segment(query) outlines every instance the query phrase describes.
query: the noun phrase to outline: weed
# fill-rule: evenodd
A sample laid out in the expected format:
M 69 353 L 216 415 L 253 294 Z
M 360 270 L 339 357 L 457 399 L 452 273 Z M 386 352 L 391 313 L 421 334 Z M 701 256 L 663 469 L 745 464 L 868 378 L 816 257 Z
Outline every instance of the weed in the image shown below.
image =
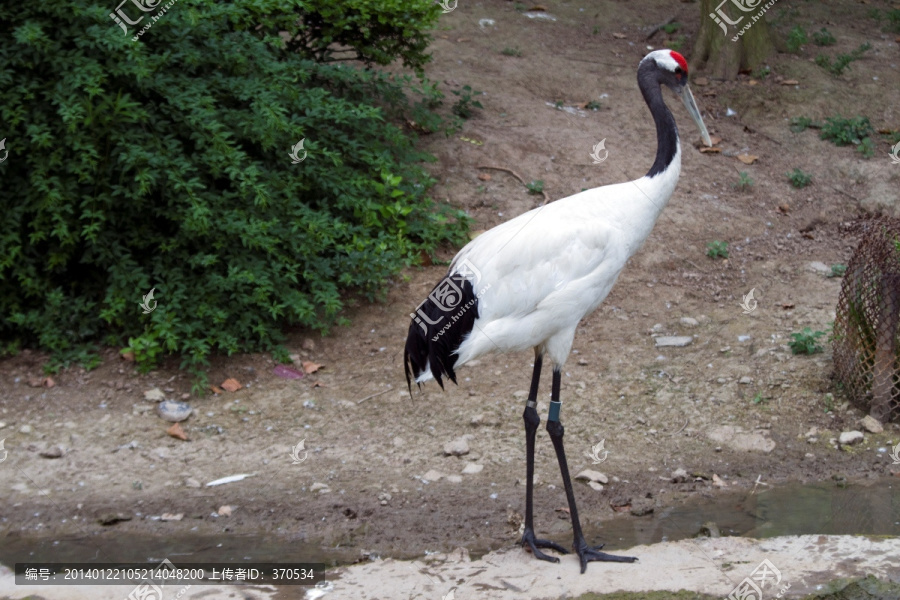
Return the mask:
M 589 110 L 596 111 L 600 109 L 601 108 L 601 104 L 597 101 L 591 100 L 585 105 L 585 108 Z
M 820 138 L 831 141 L 837 146 L 856 145 L 858 151 L 868 158 L 874 155 L 875 148 L 870 136 L 874 135 L 874 130 L 868 118 L 861 116 L 847 119 L 836 115 L 836 117 L 827 118 L 821 128 Z
M 823 401 L 824 407 L 824 413 L 834 412 L 834 399 L 832 394 L 826 394 Z
M 504 55 L 507 56 L 521 57 L 522 55 L 521 51 L 517 48 L 507 47 L 500 52 Z
M 828 57 L 821 54 L 817 56 L 815 60 L 816 64 L 825 69 L 835 76 L 840 76 L 845 70 L 849 68 L 850 63 L 860 59 L 865 52 L 871 49 L 871 45 L 867 41 L 848 54 L 838 54 L 833 61 Z
M 823 27 L 820 31 L 812 33 L 812 36 L 814 43 L 819 46 L 830 46 L 836 44 L 836 39 L 827 29 Z
M 599 25 L 595 25 L 593 28 L 592 33 L 594 35 L 596 35 L 600 33 L 600 27 Z
M 668 34 L 672 34 L 674 33 L 683 26 L 678 22 L 674 22 L 662 26 L 661 29 Z
M 763 397 L 761 393 L 757 393 L 754 397 L 751 402 L 756 405 L 768 403 L 767 402 L 768 399 Z
M 717 240 L 708 243 L 707 248 L 706 255 L 711 258 L 728 258 L 729 255 L 728 250 L 728 242 Z
M 534 180 L 526 184 L 526 188 L 530 194 L 540 194 L 543 192 L 544 180 Z
M 798 25 L 793 28 L 790 31 L 787 38 L 786 43 L 789 52 L 794 53 L 798 53 L 802 45 L 807 44 L 808 42 L 808 38 L 805 30 L 800 26 Z
M 741 191 L 747 191 L 754 185 L 754 181 L 747 172 L 741 171 L 739 174 L 739 178 L 738 182 L 731 184 L 734 189 Z
M 847 266 L 843 264 L 838 263 L 836 264 L 832 264 L 830 273 L 828 275 L 829 278 L 837 278 L 841 277 L 845 274 L 847 270 Z
M 805 187 L 811 183 L 811 175 L 802 171 L 800 168 L 796 168 L 791 172 L 786 173 L 791 182 L 794 187 L 799 189 Z
M 556 108 L 560 110 L 565 106 L 564 101 L 560 100 L 557 100 L 554 104 L 555 108 Z
M 807 117 L 795 117 L 790 119 L 790 128 L 792 132 L 799 133 L 808 128 L 821 128 L 821 124 L 814 121 Z
M 818 342 L 818 338 L 826 334 L 824 331 L 812 331 L 810 327 L 805 327 L 800 333 L 791 333 L 792 340 L 788 344 L 791 350 L 794 355 L 803 354 L 810 355 L 824 351 L 822 347 Z
M 761 67 L 751 74 L 751 77 L 755 79 L 764 79 L 771 74 L 771 69 L 768 65 L 763 67 Z
M 471 99 L 474 97 L 482 94 L 482 92 L 473 90 L 469 85 L 465 85 L 459 90 L 451 90 L 454 95 L 459 96 L 459 100 L 451 107 L 452 112 L 463 119 L 469 119 L 473 113 L 473 108 L 483 109 L 483 106 L 479 101 Z

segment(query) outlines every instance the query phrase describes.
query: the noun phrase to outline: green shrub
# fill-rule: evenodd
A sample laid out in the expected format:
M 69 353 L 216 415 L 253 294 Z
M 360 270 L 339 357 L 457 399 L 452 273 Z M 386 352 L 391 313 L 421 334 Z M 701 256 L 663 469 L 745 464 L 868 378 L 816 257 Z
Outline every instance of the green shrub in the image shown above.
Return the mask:
M 820 46 L 830 46 L 836 44 L 836 39 L 827 29 L 823 27 L 820 31 L 812 33 L 812 36 L 814 43 Z
M 874 130 L 868 118 L 860 116 L 852 118 L 845 118 L 838 116 L 826 118 L 821 127 L 820 139 L 832 141 L 837 146 L 856 145 L 858 150 L 866 157 L 874 156 L 874 143 L 870 138 L 874 134 Z
M 452 112 L 463 119 L 469 119 L 473 114 L 473 108 L 483 109 L 483 106 L 478 100 L 473 100 L 473 96 L 478 96 L 483 92 L 474 90 L 468 85 L 464 85 L 460 90 L 452 90 L 453 94 L 460 98 L 452 107 Z
M 793 354 L 805 354 L 809 355 L 822 352 L 823 348 L 817 341 L 819 337 L 825 335 L 825 331 L 812 331 L 810 327 L 805 327 L 802 332 L 790 334 L 792 339 L 788 344 Z
M 289 5 L 273 0 L 221 3 L 205 0 L 174 4 L 140 36 L 133 27 L 125 34 L 109 16 L 113 5 L 55 1 L 0 7 L 0 30 L 5 34 L 0 65 L 0 118 L 10 154 L 0 169 L 0 338 L 53 351 L 58 358 L 75 357 L 92 343 L 129 346 L 141 368 L 149 369 L 164 355 L 181 356 L 183 365 L 198 373 L 210 354 L 273 349 L 283 357 L 279 344 L 286 325 L 323 329 L 337 321 L 348 294 L 383 295 L 383 281 L 446 241 L 463 242 L 466 216 L 427 198 L 431 178 L 420 164 L 432 158 L 419 151 L 397 123 L 430 113 L 442 98 L 436 87 L 425 80 L 344 66 L 339 62 L 351 57 L 373 66 L 398 60 L 417 70 L 427 61 L 428 34 L 441 10 L 429 0 L 298 1 Z M 154 287 L 157 309 L 145 315 L 137 304 Z M 304 161 L 293 165 L 289 152 L 303 139 Z M 134 20 L 140 12 L 130 3 L 123 8 Z
M 805 187 L 811 183 L 811 175 L 802 171 L 801 169 L 796 168 L 791 172 L 785 173 L 790 180 L 793 187 L 794 187 L 799 189 Z
M 706 255 L 711 258 L 728 258 L 729 255 L 728 250 L 728 242 L 717 240 L 708 243 Z
M 808 38 L 804 29 L 798 25 L 791 29 L 787 38 L 786 43 L 788 51 L 792 53 L 797 53 L 804 44 L 808 43 Z
M 526 184 L 526 188 L 530 194 L 538 195 L 543 193 L 544 181 L 542 180 L 533 180 Z
M 739 180 L 735 183 L 732 184 L 732 187 L 740 191 L 747 191 L 754 185 L 754 181 L 747 172 L 741 171 L 739 174 Z
M 848 54 L 838 54 L 833 61 L 828 57 L 824 55 L 818 55 L 815 60 L 816 64 L 829 71 L 832 75 L 839 76 L 843 74 L 844 70 L 848 69 L 851 62 L 859 60 L 865 52 L 871 49 L 871 46 L 868 42 L 861 45 Z

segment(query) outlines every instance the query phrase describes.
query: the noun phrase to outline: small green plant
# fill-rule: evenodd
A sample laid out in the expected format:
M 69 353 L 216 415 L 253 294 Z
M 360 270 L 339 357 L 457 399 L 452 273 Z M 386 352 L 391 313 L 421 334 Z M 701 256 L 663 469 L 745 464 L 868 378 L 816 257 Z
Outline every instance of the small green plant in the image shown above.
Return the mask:
M 757 393 L 754 397 L 751 402 L 756 405 L 762 404 L 766 404 L 768 399 L 763 397 L 761 393 Z
M 808 38 L 806 32 L 801 26 L 798 25 L 790 30 L 786 42 L 787 47 L 789 52 L 794 53 L 798 53 L 802 45 L 807 44 L 808 42 Z
M 597 111 L 601 108 L 601 104 L 598 101 L 592 100 L 588 102 L 587 102 L 585 106 L 587 110 Z
M 526 188 L 530 194 L 542 194 L 543 192 L 544 180 L 534 180 L 526 184 Z
M 824 413 L 834 412 L 834 400 L 833 395 L 829 393 L 825 395 L 823 402 L 824 406 Z
M 793 187 L 800 189 L 805 187 L 811 183 L 811 175 L 802 171 L 800 168 L 796 168 L 791 172 L 786 173 Z
M 728 242 L 717 240 L 708 243 L 707 248 L 706 255 L 711 258 L 728 258 L 729 255 L 728 250 Z
M 820 31 L 812 33 L 812 36 L 814 43 L 819 46 L 830 46 L 836 44 L 836 39 L 827 29 L 823 27 Z
M 815 60 L 816 64 L 829 71 L 833 76 L 841 76 L 845 70 L 849 68 L 850 63 L 860 59 L 865 52 L 871 49 L 871 45 L 867 41 L 848 54 L 838 54 L 833 61 L 828 57 L 822 54 L 818 55 Z
M 827 277 L 831 278 L 836 278 L 843 277 L 847 270 L 847 266 L 843 264 L 838 263 L 836 264 L 832 264 L 830 268 L 831 270 Z
M 483 94 L 482 92 L 474 90 L 469 85 L 465 85 L 459 90 L 452 90 L 453 94 L 460 98 L 451 107 L 452 112 L 463 119 L 468 119 L 472 116 L 474 108 L 483 109 L 482 104 L 477 100 L 473 100 L 473 97 Z
M 507 56 L 521 57 L 522 55 L 521 51 L 517 48 L 507 47 L 500 52 L 504 55 Z
M 679 30 L 683 26 L 678 22 L 674 22 L 662 26 L 661 29 L 668 34 L 672 34 Z
M 807 117 L 794 117 L 790 119 L 790 128 L 792 132 L 799 133 L 809 128 L 820 128 L 822 125 Z
M 825 335 L 825 331 L 812 331 L 810 327 L 805 327 L 801 332 L 791 334 L 792 340 L 788 344 L 791 350 L 794 355 L 803 354 L 810 355 L 824 351 L 822 347 L 818 342 L 818 338 Z
M 762 66 L 750 75 L 755 79 L 764 79 L 771 74 L 771 68 L 768 66 Z
M 668 47 L 674 50 L 678 51 L 682 49 L 687 40 L 686 35 L 679 35 L 678 37 L 668 42 Z
M 600 32 L 600 27 L 599 25 L 595 25 L 592 30 L 592 34 L 595 35 L 599 34 Z
M 900 9 L 892 9 L 888 10 L 884 13 L 877 9 L 871 9 L 868 16 L 880 23 L 887 20 L 887 24 L 882 30 L 890 32 L 900 32 Z
M 867 117 L 859 116 L 851 118 L 835 117 L 827 118 L 821 128 L 820 138 L 831 141 L 837 146 L 856 145 L 859 152 L 868 158 L 874 155 L 875 147 L 871 137 L 874 133 L 874 129 Z
M 555 108 L 559 109 L 557 110 L 561 110 L 565 107 L 564 101 L 560 100 L 556 100 L 554 104 Z
M 754 185 L 754 181 L 747 172 L 741 171 L 739 174 L 739 180 L 735 183 L 731 184 L 733 188 L 740 191 L 747 191 Z

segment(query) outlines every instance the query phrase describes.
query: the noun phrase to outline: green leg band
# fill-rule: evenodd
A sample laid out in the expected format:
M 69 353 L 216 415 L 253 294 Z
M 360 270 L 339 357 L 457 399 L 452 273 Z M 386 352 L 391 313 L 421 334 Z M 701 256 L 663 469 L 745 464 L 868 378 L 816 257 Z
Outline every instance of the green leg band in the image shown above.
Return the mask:
M 549 409 L 548 421 L 559 421 L 559 415 L 561 406 L 561 402 L 555 401 L 551 401 Z

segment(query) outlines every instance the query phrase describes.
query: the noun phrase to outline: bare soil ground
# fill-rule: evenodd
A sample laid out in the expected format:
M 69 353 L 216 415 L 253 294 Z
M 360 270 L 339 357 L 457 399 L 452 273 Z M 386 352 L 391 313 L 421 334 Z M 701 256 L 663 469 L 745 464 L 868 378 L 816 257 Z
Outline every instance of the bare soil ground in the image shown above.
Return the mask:
M 678 188 L 648 241 L 624 272 L 603 307 L 582 322 L 563 380 L 563 420 L 572 472 L 594 467 L 611 478 L 602 492 L 577 484 L 581 514 L 589 524 L 678 503 L 684 498 L 789 481 L 874 478 L 891 474 L 891 459 L 880 449 L 900 441 L 897 425 L 841 451 L 829 442 L 842 431 L 857 429 L 861 413 L 848 406 L 833 385 L 830 349 L 812 356 L 793 356 L 786 345 L 792 331 L 826 329 L 833 316 L 841 281 L 810 270 L 809 262 L 847 263 L 855 243 L 843 230 L 878 198 L 896 199 L 900 170 L 881 141 L 872 160 L 819 139 L 815 132 L 791 133 L 788 118 L 867 115 L 877 129 L 900 129 L 896 92 L 900 87 L 898 43 L 866 14 L 889 3 L 783 3 L 772 14 L 781 35 L 797 23 L 812 31 L 827 25 L 839 42 L 824 53 L 846 52 L 867 40 L 874 48 L 838 79 L 811 62 L 819 48 L 772 55 L 768 78 L 693 84 L 707 125 L 723 152 L 701 154 L 694 144 L 698 137 L 682 106 L 667 96 L 683 136 L 683 171 Z M 75 368 L 54 376 L 54 387 L 37 387 L 47 356 L 31 352 L 0 361 L 0 434 L 9 457 L 0 465 L 0 540 L 82 537 L 102 542 L 124 532 L 166 536 L 259 534 L 342 549 L 350 560 L 364 553 L 401 557 L 464 546 L 477 553 L 515 543 L 523 509 L 524 441 L 521 413 L 531 371 L 531 353 L 483 358 L 443 392 L 432 383 L 410 397 L 403 377 L 402 350 L 411 313 L 446 269 L 434 266 L 410 271 L 390 284 L 385 304 L 354 306 L 350 325 L 324 338 L 297 332 L 289 345 L 300 357 L 324 366 L 301 380 L 280 379 L 267 355 L 215 359 L 210 382 L 236 378 L 244 388 L 189 400 L 196 412 L 183 426 L 190 442 L 171 437 L 142 392 L 158 387 L 175 400 L 190 392 L 191 378 L 173 365 L 141 376 L 111 348 L 98 369 L 88 372 Z M 437 157 L 435 197 L 468 210 L 483 230 L 535 207 L 541 200 L 504 171 L 479 169 L 483 164 L 513 169 L 527 181 L 541 179 L 551 201 L 587 188 L 640 177 L 652 162 L 656 135 L 634 79 L 637 63 L 647 52 L 685 36 L 687 53 L 700 22 L 697 3 L 545 1 L 554 21 L 527 18 L 509 1 L 462 2 L 440 20 L 428 77 L 485 92 L 482 109 L 452 138 L 434 135 L 421 140 Z M 553 448 L 542 426 L 537 441 L 536 525 L 539 533 L 568 544 L 570 531 Z M 687 348 L 655 348 L 655 334 L 694 335 Z M 675 15 L 682 30 L 645 40 L 650 27 Z M 784 174 L 796 166 L 813 175 L 811 187 L 793 189 Z M 444 456 L 443 445 L 465 435 L 471 452 L 464 457 Z M 730 242 L 728 260 L 707 258 L 705 245 L 715 239 Z M 197 487 L 218 478 L 245 473 L 254 477 L 219 487 Z M 586 454 L 603 439 L 609 457 L 597 466 Z M 739 302 L 754 287 L 759 308 L 744 315 Z M 604 138 L 608 160 L 593 165 L 589 153 Z M 305 439 L 306 460 L 292 465 L 291 448 Z M 700 476 L 672 484 L 669 476 L 678 467 Z M 734 189 L 741 170 L 756 182 L 745 191 Z M 109 514 L 131 518 L 112 526 L 97 522 Z M 546 419 L 548 386 L 542 387 L 539 413 Z M 63 456 L 49 459 L 40 453 L 58 444 Z M 461 474 L 468 462 L 484 466 L 478 474 Z M 738 161 L 737 153 L 759 157 L 751 166 Z M 232 516 L 212 516 L 223 504 L 232 507 Z M 576 107 L 593 99 L 601 105 L 596 111 Z M 163 513 L 184 514 L 182 520 L 157 520 Z M 445 477 L 425 481 L 430 469 Z

